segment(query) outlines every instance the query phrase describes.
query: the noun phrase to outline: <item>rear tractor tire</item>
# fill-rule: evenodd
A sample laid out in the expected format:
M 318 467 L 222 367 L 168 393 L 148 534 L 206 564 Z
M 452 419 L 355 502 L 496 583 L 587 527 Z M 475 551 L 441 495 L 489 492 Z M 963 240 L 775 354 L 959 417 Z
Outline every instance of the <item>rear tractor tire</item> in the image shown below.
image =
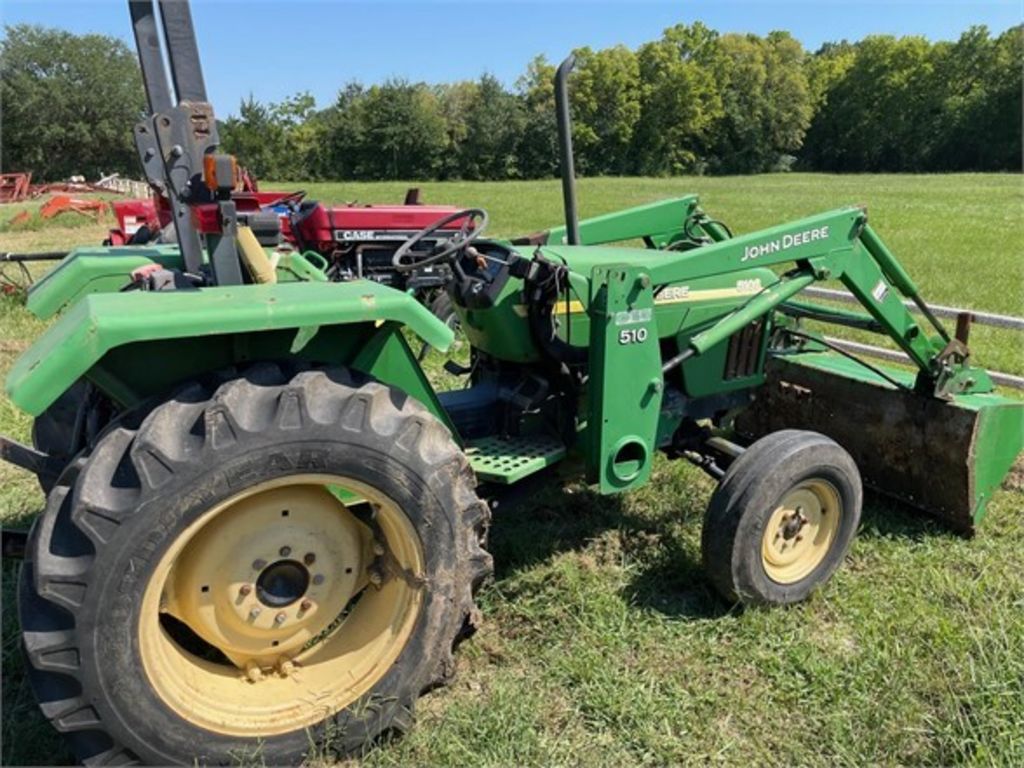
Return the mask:
M 45 715 L 68 739 L 78 759 L 91 763 L 220 764 L 257 760 L 269 765 L 295 765 L 306 757 L 359 755 L 379 739 L 408 729 L 417 696 L 451 678 L 454 645 L 473 628 L 475 591 L 493 568 L 483 545 L 490 513 L 476 495 L 472 470 L 446 428 L 416 401 L 375 381 L 358 381 L 342 369 L 309 370 L 290 376 L 274 365 L 260 365 L 210 391 L 192 384 L 133 424 L 125 418 L 106 433 L 76 473 L 66 472 L 33 532 L 20 586 L 19 608 L 32 684 Z
M 92 442 L 115 415 L 114 404 L 96 390 L 84 379 L 79 379 L 70 387 L 48 408 L 33 421 L 31 434 L 33 447 L 49 456 L 56 466 L 64 468 L 88 445 Z M 56 477 L 41 475 L 36 477 L 44 494 L 48 494 L 56 481 Z
M 833 440 L 815 432 L 787 430 L 767 435 L 750 446 L 728 469 L 707 507 L 702 534 L 702 551 L 705 571 L 719 593 L 728 601 L 749 604 L 782 605 L 800 602 L 833 574 L 843 561 L 859 526 L 863 495 L 860 474 L 850 455 Z

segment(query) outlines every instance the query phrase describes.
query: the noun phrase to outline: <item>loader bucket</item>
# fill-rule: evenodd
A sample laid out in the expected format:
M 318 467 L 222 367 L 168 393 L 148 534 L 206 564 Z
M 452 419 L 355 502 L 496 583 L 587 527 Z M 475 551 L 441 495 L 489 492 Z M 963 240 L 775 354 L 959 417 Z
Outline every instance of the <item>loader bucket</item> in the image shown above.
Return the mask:
M 1000 487 L 1024 446 L 1024 403 L 994 393 L 961 395 L 947 401 L 895 387 L 853 361 L 830 352 L 808 352 L 776 358 L 768 366 L 768 377 L 753 405 L 737 419 L 739 433 L 752 438 L 785 428 L 809 429 L 827 435 L 847 449 L 859 467 L 865 484 L 942 519 L 956 530 L 970 535 L 983 516 L 994 492 Z M 887 366 L 884 371 L 909 387 L 913 385 L 913 374 Z

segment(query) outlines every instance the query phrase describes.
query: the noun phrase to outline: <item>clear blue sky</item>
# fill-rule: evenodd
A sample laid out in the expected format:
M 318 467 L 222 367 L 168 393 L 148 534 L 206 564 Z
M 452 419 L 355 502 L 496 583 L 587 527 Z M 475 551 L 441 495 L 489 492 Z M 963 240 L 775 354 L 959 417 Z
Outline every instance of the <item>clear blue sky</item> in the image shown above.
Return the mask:
M 500 0 L 399 2 L 388 0 L 192 0 L 193 13 L 210 97 L 221 116 L 236 112 L 240 99 L 250 93 L 262 101 L 275 101 L 303 89 L 312 92 L 321 107 L 331 102 L 340 86 L 353 78 L 369 85 L 392 76 L 436 82 L 475 78 L 486 70 L 511 86 L 533 56 L 541 52 L 557 62 L 572 48 L 587 45 L 597 49 L 620 43 L 633 47 L 659 36 L 664 27 L 699 20 L 720 31 L 766 33 L 774 29 L 790 30 L 810 51 L 827 41 L 861 38 L 871 33 L 914 34 L 934 39 L 954 39 L 971 24 L 985 24 L 998 33 L 1022 20 L 1022 0 L 652 0 L 616 1 Z M 76 33 L 101 32 L 132 41 L 127 3 L 120 0 L 0 0 L 0 20 L 5 24 L 26 22 L 62 27 Z

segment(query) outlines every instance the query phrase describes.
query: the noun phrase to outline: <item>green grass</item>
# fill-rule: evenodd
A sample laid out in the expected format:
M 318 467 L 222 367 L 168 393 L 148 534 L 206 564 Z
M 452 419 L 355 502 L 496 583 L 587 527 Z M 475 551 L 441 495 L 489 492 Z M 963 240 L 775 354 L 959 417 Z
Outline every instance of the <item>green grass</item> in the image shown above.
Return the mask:
M 369 765 L 669 764 L 780 765 L 1022 765 L 1024 760 L 1024 491 L 1020 481 L 998 494 L 976 539 L 968 541 L 879 498 L 868 496 L 862 529 L 846 566 L 809 603 L 786 610 L 730 610 L 716 598 L 700 573 L 699 528 L 712 483 L 686 463 L 659 461 L 649 486 L 625 497 L 599 497 L 581 486 L 550 487 L 533 495 L 529 504 L 497 515 L 491 534 L 497 577 L 481 596 L 486 625 L 461 651 L 455 684 L 420 701 L 418 726 L 410 736 L 364 760 Z M 708 209 L 740 233 L 846 203 L 869 203 L 874 224 L 932 301 L 1013 314 L 1024 308 L 1024 200 L 1020 176 L 832 176 L 792 175 L 718 179 L 607 179 L 581 182 L 580 199 L 585 216 L 692 190 L 701 194 Z M 3 567 L 3 764 L 58 763 L 69 756 L 34 709 L 23 675 L 12 603 L 15 563 Z M 486 207 L 498 234 L 520 233 L 558 222 L 561 194 L 555 181 L 506 184 L 424 184 L 426 201 Z M 5 525 L 26 523 L 43 503 L 30 478 L 0 466 L 0 509 Z M 42 328 L 10 298 L 0 300 L 0 369 Z M 975 329 L 977 353 L 983 364 L 1024 374 L 1024 350 L 1019 337 Z M 306 185 L 321 200 L 401 201 L 405 184 Z M 26 438 L 29 420 L 0 399 L 0 432 Z M 83 231 L 46 230 L 37 235 L 80 242 Z
M 117 223 L 111 209 L 96 218 L 69 211 L 49 219 L 43 219 L 38 211 L 49 198 L 45 197 L 25 202 L 0 205 L 0 252 L 34 252 L 66 249 L 79 244 L 99 244 L 105 237 L 108 229 Z M 88 200 L 112 200 L 115 196 L 107 195 L 89 195 Z M 16 216 L 24 212 L 30 213 L 27 220 L 15 221 Z

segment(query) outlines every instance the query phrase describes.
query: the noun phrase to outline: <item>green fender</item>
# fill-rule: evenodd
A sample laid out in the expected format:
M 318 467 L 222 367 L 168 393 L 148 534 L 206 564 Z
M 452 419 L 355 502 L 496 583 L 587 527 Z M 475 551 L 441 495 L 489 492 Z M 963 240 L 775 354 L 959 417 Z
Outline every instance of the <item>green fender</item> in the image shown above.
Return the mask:
M 130 282 L 132 270 L 155 263 L 168 267 L 181 269 L 183 265 L 178 245 L 135 245 L 131 246 L 87 246 L 74 249 L 59 264 L 49 271 L 29 289 L 26 304 L 28 310 L 40 319 L 48 319 L 88 295 L 101 292 L 117 292 Z
M 368 280 L 343 283 L 300 282 L 157 292 L 141 291 L 87 294 L 75 303 L 17 360 L 6 381 L 6 390 L 16 406 L 36 417 L 83 375 L 118 403 L 129 407 L 197 374 L 248 361 L 296 359 L 350 365 L 409 392 L 447 423 L 445 415 L 402 335 L 405 326 L 435 349 L 446 350 L 453 340 L 453 332 L 410 295 Z

